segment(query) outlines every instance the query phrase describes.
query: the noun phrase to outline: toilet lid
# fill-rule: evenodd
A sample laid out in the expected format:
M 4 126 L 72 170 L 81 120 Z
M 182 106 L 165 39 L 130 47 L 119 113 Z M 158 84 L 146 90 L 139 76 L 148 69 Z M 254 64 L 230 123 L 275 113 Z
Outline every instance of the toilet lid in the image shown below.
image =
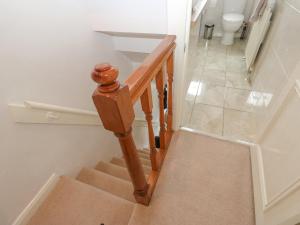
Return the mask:
M 227 21 L 233 21 L 231 22 L 238 21 L 243 21 L 244 19 L 244 15 L 240 14 L 231 13 L 229 14 L 225 14 L 223 15 L 223 19 Z

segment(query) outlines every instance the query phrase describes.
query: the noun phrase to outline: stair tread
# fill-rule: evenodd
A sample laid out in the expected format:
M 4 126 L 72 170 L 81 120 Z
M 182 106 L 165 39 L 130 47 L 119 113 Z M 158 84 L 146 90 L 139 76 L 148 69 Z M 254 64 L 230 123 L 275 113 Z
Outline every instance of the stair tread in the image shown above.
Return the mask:
M 121 166 L 126 168 L 126 163 L 124 159 L 122 158 L 113 157 L 111 161 L 109 161 L 113 164 Z M 151 167 L 150 167 L 146 165 L 142 165 L 145 173 L 148 174 L 150 174 L 151 170 L 152 170 Z
M 140 157 L 145 159 L 150 160 L 150 155 L 142 152 L 138 151 L 138 153 Z
M 130 175 L 129 174 L 127 168 L 122 167 L 111 163 L 108 163 L 101 161 L 96 165 L 95 169 L 119 178 L 129 181 L 131 181 Z
M 142 164 L 146 166 L 151 167 L 151 163 L 150 159 L 147 159 L 143 157 L 140 157 L 140 160 Z M 122 159 L 124 159 L 123 157 Z
M 106 224 L 123 225 L 127 225 L 128 223 L 134 207 L 133 203 L 91 186 L 67 177 L 62 176 L 52 191 L 33 216 L 27 225 L 65 225 L 69 224 L 76 225 L 98 225 L 102 223 Z
M 132 184 L 128 181 L 126 181 L 117 177 L 112 176 L 103 172 L 94 169 L 84 168 L 83 168 L 77 177 L 77 180 L 101 189 L 110 193 L 118 196 L 132 202 L 135 202 L 135 199 L 133 195 L 133 189 Z
M 146 154 L 150 155 L 150 151 L 147 149 L 142 149 L 138 150 L 138 151 L 143 153 Z

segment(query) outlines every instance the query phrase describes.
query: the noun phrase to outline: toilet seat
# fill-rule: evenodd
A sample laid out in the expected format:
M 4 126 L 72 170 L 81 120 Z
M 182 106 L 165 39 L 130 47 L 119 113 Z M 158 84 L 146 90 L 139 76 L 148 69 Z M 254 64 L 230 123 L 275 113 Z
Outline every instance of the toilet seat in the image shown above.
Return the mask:
M 244 19 L 244 15 L 240 14 L 232 13 L 228 13 L 230 14 L 224 14 L 223 16 L 223 20 L 230 22 L 236 22 L 243 21 Z

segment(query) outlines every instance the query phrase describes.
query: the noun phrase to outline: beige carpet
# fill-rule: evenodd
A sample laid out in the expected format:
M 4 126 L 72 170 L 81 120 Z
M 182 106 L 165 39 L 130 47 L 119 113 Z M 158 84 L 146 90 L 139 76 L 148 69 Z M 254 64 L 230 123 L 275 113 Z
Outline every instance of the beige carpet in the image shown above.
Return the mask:
M 244 146 L 223 141 L 183 131 L 175 132 L 151 202 L 149 208 L 132 202 L 134 202 L 132 184 L 128 181 L 129 176 L 124 166 L 124 158 L 113 158 L 110 163 L 99 162 L 95 169 L 83 168 L 76 179 L 61 177 L 58 183 L 33 216 L 27 225 L 98 225 L 102 223 L 106 225 L 239 225 L 254 225 L 254 213 L 250 158 L 249 148 Z M 141 160 L 145 169 L 151 169 L 147 166 L 149 159 L 149 151 L 142 150 L 139 154 L 143 154 L 144 160 Z
M 109 225 L 127 225 L 134 206 L 134 204 L 128 201 L 124 200 L 109 193 L 98 189 L 70 178 L 65 177 L 61 177 L 57 185 L 47 198 L 27 225 L 98 225 L 102 224 Z
M 214 139 L 200 135 L 182 131 L 176 133 L 170 147 L 159 179 L 158 184 L 149 207 L 145 207 L 137 204 L 129 224 L 132 225 L 254 225 L 254 213 L 250 158 L 249 148 L 244 146 Z

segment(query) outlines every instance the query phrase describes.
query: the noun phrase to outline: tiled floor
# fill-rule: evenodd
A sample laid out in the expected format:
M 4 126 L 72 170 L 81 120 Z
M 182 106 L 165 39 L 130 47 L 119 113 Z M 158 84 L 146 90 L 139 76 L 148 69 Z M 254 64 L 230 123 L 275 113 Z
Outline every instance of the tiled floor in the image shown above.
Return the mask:
M 185 105 L 185 109 L 183 121 L 183 126 L 213 134 L 222 135 L 230 138 L 249 141 L 253 140 L 255 136 L 256 125 L 253 111 L 256 106 L 255 101 L 257 97 L 251 90 L 251 86 L 247 80 L 247 76 L 245 62 L 243 58 L 244 54 L 245 42 L 237 39 L 233 46 L 223 46 L 219 38 L 215 38 L 209 41 L 203 39 L 197 40 L 192 38 L 190 46 L 188 66 L 187 70 L 188 74 L 188 79 Z

